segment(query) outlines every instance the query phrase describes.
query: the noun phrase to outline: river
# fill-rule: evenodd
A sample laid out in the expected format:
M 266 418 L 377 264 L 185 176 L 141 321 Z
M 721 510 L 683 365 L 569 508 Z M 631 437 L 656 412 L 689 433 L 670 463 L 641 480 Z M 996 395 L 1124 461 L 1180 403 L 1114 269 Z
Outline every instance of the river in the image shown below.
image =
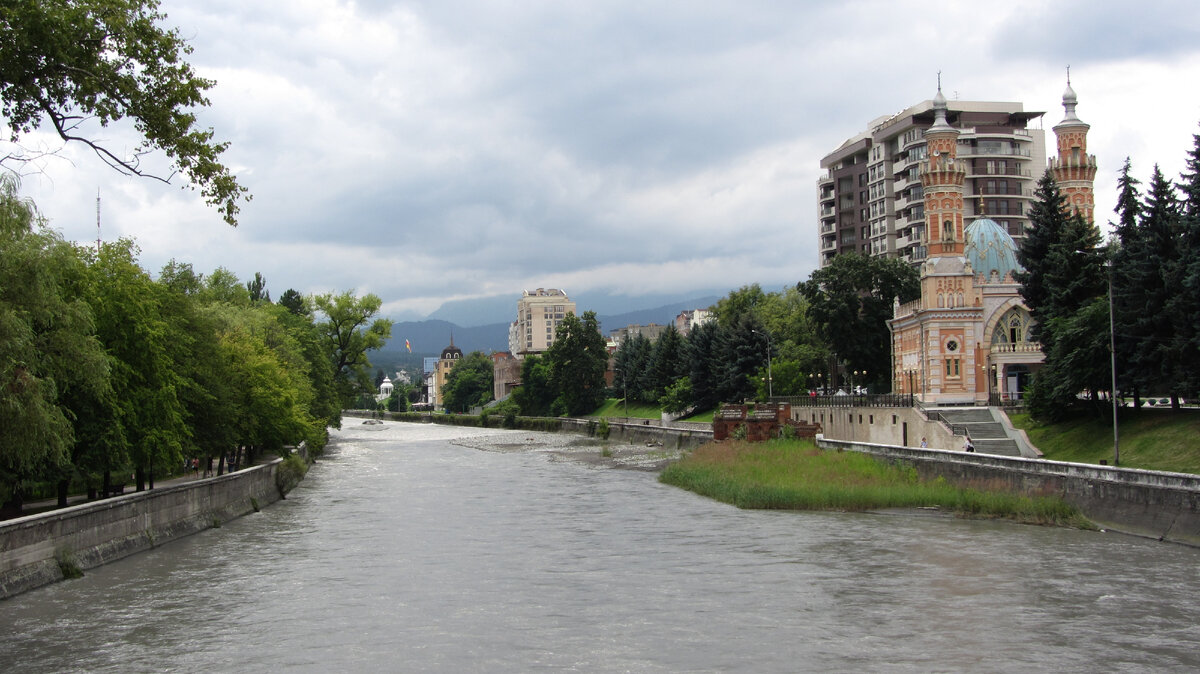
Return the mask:
M 518 450 L 534 433 L 392 423 L 373 431 L 349 418 L 327 453 L 287 500 L 225 525 L 0 603 L 0 668 L 7 672 L 112 671 L 687 672 L 902 671 L 1151 671 L 1200 669 L 1200 550 L 1125 536 L 926 515 L 743 511 L 658 483 L 653 472 L 596 467 L 541 448 Z

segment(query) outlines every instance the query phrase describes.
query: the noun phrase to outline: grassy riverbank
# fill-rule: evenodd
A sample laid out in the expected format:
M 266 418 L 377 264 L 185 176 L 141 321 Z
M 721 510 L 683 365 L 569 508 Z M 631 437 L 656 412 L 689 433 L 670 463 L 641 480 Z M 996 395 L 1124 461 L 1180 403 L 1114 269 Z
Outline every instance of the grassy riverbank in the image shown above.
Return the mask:
M 956 487 L 942 480 L 922 481 L 912 467 L 895 466 L 857 452 L 833 452 L 817 449 L 809 440 L 777 440 L 764 443 L 727 442 L 704 445 L 686 458 L 664 469 L 659 480 L 742 508 L 761 509 L 849 510 L 860 511 L 888 508 L 935 507 L 968 517 L 1003 518 L 1029 523 L 1091 528 L 1091 524 L 1073 507 L 1056 498 L 1031 496 Z
M 1200 408 L 1186 408 L 1179 410 L 1122 408 L 1119 416 L 1120 464 L 1125 467 L 1200 474 L 1200 444 L 1195 439 L 1200 436 Z M 1080 416 L 1055 424 L 1039 424 L 1024 414 L 1010 414 L 1014 425 L 1025 430 L 1031 440 L 1050 460 L 1097 464 L 1103 459 L 1111 463 L 1113 458 L 1113 432 L 1111 417 Z

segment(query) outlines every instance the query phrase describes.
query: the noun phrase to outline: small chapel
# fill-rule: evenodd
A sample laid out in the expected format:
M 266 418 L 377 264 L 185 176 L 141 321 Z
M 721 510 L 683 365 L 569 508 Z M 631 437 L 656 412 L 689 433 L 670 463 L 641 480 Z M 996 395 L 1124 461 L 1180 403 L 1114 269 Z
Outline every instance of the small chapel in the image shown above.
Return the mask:
M 964 182 L 973 170 L 967 161 L 956 158 L 959 131 L 947 122 L 947 103 L 939 85 L 934 104 L 935 121 L 925 133 L 928 154 L 918 170 L 924 193 L 926 260 L 919 266 L 921 298 L 907 304 L 896 303 L 889 325 L 892 339 L 893 391 L 912 395 L 926 405 L 985 405 L 1020 399 L 1044 359 L 1040 345 L 1030 338 L 1031 316 L 1020 295 L 1020 285 L 1013 275 L 1022 270 L 1016 258 L 1016 245 L 1006 230 L 985 214 L 964 225 Z M 1053 128 L 1057 141 L 1057 157 L 1050 157 L 1048 167 L 1069 207 L 1094 225 L 1094 183 L 1097 167 L 1095 156 L 1086 154 L 1088 126 L 1076 116 L 1077 97 L 1069 82 L 1062 100 L 1066 117 Z

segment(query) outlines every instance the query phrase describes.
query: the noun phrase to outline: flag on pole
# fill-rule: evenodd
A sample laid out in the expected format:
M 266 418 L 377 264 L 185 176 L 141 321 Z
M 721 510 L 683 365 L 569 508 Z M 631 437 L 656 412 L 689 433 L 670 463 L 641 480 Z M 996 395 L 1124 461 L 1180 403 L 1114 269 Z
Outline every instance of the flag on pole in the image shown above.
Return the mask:
M 405 342 L 406 348 L 409 353 L 411 353 L 411 345 L 408 339 L 406 339 Z

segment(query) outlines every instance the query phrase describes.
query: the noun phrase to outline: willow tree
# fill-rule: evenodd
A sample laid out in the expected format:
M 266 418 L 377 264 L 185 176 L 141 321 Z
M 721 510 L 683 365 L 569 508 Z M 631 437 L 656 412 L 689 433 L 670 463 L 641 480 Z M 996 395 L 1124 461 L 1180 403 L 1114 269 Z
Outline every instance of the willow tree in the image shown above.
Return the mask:
M 33 203 L 19 199 L 14 175 L 0 175 L 0 494 L 7 509 L 20 510 L 22 484 L 31 479 L 53 477 L 69 469 L 75 432 L 64 402 L 69 392 L 99 394 L 107 385 L 108 369 L 101 344 L 93 335 L 92 311 L 80 295 L 87 269 L 75 249 L 56 233 L 43 227 Z

